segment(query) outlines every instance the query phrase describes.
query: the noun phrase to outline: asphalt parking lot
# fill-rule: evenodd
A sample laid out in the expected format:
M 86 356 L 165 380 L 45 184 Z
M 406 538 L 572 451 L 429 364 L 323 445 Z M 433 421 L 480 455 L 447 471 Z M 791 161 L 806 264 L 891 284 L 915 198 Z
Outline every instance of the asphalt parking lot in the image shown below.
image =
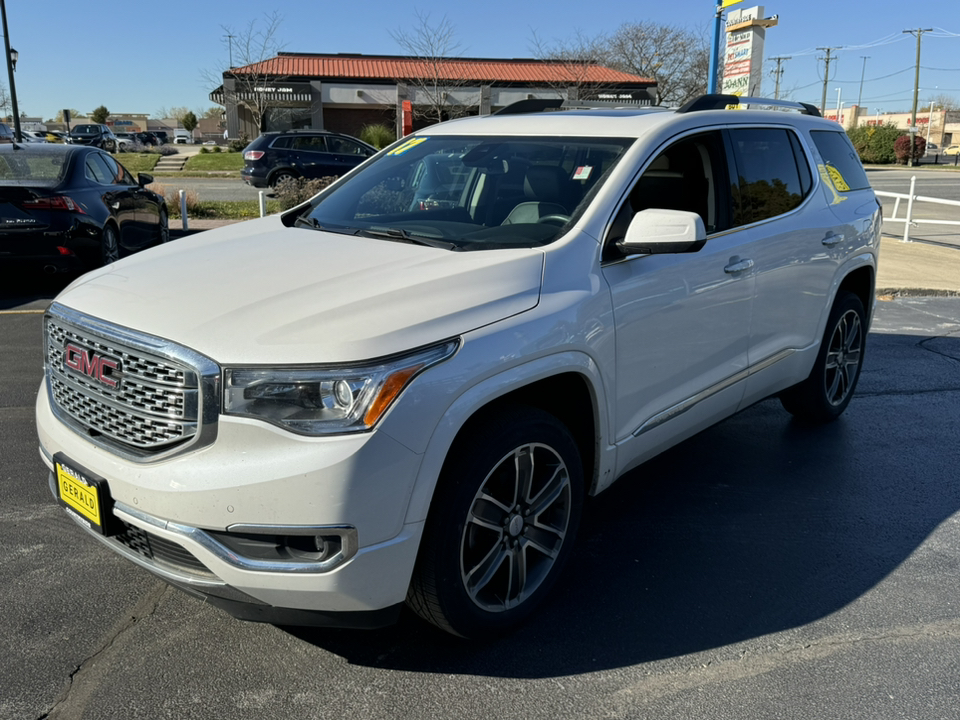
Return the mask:
M 0 344 L 7 365 L 0 375 L 3 501 L 0 507 L 0 644 L 0 719 L 240 718 L 730 718 L 955 719 L 960 705 L 960 412 L 960 297 L 896 297 L 880 303 L 857 396 L 844 417 L 829 426 L 813 428 L 792 421 L 775 399 L 756 405 L 646 464 L 590 504 L 574 558 L 556 597 L 534 621 L 509 638 L 489 643 L 464 644 L 404 615 L 396 627 L 374 632 L 308 630 L 242 623 L 163 584 L 90 540 L 53 502 L 37 447 L 32 406 L 41 380 L 40 315 L 56 286 L 31 296 L 0 296 Z

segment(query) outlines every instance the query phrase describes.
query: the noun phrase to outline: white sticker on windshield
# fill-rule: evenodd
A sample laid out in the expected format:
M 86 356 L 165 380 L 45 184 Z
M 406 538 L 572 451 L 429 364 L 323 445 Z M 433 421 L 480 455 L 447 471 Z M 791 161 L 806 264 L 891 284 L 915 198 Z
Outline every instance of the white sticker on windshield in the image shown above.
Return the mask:
M 588 180 L 593 170 L 592 166 L 581 166 L 576 168 L 573 178 L 575 180 Z

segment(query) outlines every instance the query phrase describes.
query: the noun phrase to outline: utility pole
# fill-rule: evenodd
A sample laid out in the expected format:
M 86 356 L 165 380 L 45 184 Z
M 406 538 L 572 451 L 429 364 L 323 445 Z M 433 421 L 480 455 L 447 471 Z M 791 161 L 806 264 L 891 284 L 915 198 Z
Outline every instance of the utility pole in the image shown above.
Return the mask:
M 781 66 L 783 62 L 792 58 L 788 56 L 771 57 L 777 64 L 776 70 L 774 71 L 775 79 L 775 88 L 774 99 L 780 99 L 780 89 L 781 77 L 784 71 Z
M 823 83 L 821 106 L 820 108 L 821 114 L 825 114 L 826 110 L 827 92 L 829 77 L 829 70 L 831 58 L 831 52 L 840 48 L 822 47 L 816 50 L 826 51 L 825 62 L 825 67 Z
M 229 50 L 229 69 L 233 69 L 234 65 L 233 63 L 232 46 L 232 41 L 235 36 L 228 34 L 225 36 L 228 40 Z
M 918 99 L 921 44 L 922 34 L 925 32 L 931 32 L 932 28 L 925 29 L 919 28 L 915 30 L 904 30 L 903 34 L 916 34 L 917 40 L 916 58 L 915 79 L 914 91 L 911 114 L 910 141 L 910 149 L 908 157 L 908 167 L 913 167 L 913 157 L 915 150 L 916 128 L 916 116 Z
M 723 21 L 724 0 L 716 0 L 714 24 L 714 28 L 709 61 L 707 84 L 708 94 L 715 94 L 717 91 L 717 78 L 719 71 L 719 60 L 721 33 Z
M 871 56 L 861 56 L 863 61 L 861 77 L 857 105 L 857 111 L 856 125 L 859 125 L 859 117 L 861 110 L 862 96 L 862 92 L 864 80 L 865 72 L 865 67 L 866 61 Z
M 15 57 L 12 55 L 7 24 L 7 18 L 4 0 L 0 0 L 0 14 L 2 14 L 2 26 L 6 56 L 12 108 L 12 116 L 14 127 L 14 140 L 18 143 L 22 142 L 22 136 L 14 77 L 15 63 Z

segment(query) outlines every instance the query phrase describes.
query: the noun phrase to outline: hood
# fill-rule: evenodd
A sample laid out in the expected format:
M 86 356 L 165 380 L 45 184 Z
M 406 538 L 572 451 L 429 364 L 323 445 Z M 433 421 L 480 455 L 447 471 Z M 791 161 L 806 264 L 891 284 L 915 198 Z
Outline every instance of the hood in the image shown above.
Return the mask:
M 539 301 L 543 256 L 539 249 L 456 252 L 390 241 L 284 227 L 277 215 L 193 235 L 131 257 L 77 279 L 56 300 L 75 310 L 190 347 L 222 364 L 283 364 L 357 361 L 389 355 L 449 338 L 533 308 Z

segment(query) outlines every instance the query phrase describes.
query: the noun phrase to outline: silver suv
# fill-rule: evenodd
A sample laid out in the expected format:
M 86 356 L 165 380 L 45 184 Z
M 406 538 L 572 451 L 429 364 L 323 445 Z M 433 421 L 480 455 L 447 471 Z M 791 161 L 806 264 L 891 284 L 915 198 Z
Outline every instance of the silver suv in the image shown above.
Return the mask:
M 46 380 L 37 402 L 38 432 L 53 494 L 81 527 L 146 570 L 242 618 L 281 623 L 370 627 L 392 622 L 404 603 L 438 627 L 469 638 L 505 631 L 538 610 L 571 555 L 585 501 L 646 460 L 758 400 L 778 395 L 787 411 L 808 422 L 830 422 L 845 410 L 857 386 L 872 309 L 881 226 L 880 207 L 845 132 L 806 105 L 708 95 L 678 109 L 519 107 L 430 127 L 378 153 L 308 202 L 286 213 L 214 230 L 132 256 L 81 278 L 58 297 L 45 316 Z

